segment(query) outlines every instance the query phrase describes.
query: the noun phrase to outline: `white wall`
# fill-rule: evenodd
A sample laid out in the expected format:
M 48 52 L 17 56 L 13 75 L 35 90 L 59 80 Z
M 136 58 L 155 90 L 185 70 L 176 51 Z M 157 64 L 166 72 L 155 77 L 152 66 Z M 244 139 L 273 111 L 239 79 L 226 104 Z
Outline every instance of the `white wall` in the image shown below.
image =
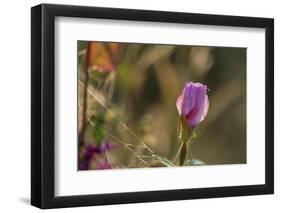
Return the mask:
M 30 83 L 30 7 L 42 2 L 37 0 L 21 1 L 10 0 L 1 2 L 0 61 L 0 92 L 1 96 L 0 109 L 0 123 L 1 127 L 0 132 L 0 167 L 1 171 L 0 180 L 0 212 L 38 212 L 39 210 L 28 205 L 30 193 Z M 105 1 L 83 0 L 78 1 L 70 0 L 51 1 L 45 0 L 44 3 L 78 4 L 84 5 L 162 10 L 217 14 L 271 17 L 275 18 L 275 110 L 275 129 L 276 133 L 275 138 L 275 166 L 276 170 L 275 195 L 258 196 L 181 201 L 139 204 L 105 206 L 52 210 L 58 212 L 73 212 L 77 211 L 82 212 L 136 212 L 170 212 L 174 211 L 181 212 L 225 212 L 229 213 L 236 212 L 277 212 L 281 205 L 281 171 L 280 167 L 281 155 L 281 131 L 278 129 L 281 128 L 280 116 L 281 102 L 280 90 L 281 76 L 280 72 L 281 66 L 279 59 L 281 54 L 281 12 L 278 1 L 267 0 L 261 1 L 231 0 L 233 1 L 217 0 L 207 1 L 197 0 L 190 1 L 186 0 L 182 1 L 178 0 L 166 1 L 162 0 L 138 1 L 127 0 L 119 1 L 109 0 Z

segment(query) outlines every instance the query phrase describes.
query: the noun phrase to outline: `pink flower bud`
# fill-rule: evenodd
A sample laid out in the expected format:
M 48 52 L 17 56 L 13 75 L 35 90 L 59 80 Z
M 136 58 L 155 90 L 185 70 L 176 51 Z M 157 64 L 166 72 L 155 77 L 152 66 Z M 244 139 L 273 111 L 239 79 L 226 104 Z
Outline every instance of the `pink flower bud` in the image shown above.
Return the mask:
M 180 115 L 186 118 L 187 124 L 194 128 L 202 121 L 203 121 L 208 111 L 209 106 L 209 102 L 207 94 L 207 86 L 204 85 L 200 83 L 187 82 L 185 85 L 181 94 L 178 98 L 176 104 L 178 111 Z

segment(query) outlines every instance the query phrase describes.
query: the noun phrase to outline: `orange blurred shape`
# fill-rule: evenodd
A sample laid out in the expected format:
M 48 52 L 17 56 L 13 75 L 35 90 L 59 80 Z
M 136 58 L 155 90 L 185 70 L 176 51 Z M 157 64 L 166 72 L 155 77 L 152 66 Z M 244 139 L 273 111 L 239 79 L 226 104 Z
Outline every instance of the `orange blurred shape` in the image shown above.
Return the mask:
M 95 70 L 102 72 L 110 72 L 114 70 L 116 68 L 118 59 L 120 58 L 120 55 L 122 48 L 123 45 L 119 43 L 111 43 L 93 42 L 89 42 L 88 45 L 88 56 L 87 60 L 88 66 Z

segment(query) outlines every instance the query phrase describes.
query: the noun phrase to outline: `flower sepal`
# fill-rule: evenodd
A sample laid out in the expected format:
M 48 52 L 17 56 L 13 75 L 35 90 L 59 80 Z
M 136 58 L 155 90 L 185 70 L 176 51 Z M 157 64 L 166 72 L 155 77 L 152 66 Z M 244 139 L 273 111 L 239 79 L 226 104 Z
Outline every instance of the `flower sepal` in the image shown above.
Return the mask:
M 186 121 L 186 118 L 184 116 L 180 116 L 179 120 L 178 129 L 178 138 L 179 142 L 184 143 L 192 141 L 190 140 L 196 137 L 195 129 L 190 126 Z

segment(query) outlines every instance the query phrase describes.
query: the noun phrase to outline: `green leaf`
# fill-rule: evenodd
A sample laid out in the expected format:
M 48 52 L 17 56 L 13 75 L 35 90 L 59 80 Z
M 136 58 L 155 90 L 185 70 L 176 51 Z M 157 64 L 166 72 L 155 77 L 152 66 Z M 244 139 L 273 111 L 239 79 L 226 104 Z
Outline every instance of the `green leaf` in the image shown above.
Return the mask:
M 101 115 L 100 116 L 96 116 L 92 118 L 92 121 L 94 125 L 92 129 L 92 135 L 93 139 L 96 144 L 100 144 L 103 139 L 104 139 L 105 135 L 105 131 L 103 129 L 103 125 L 104 121 Z
M 196 159 L 191 159 L 193 160 L 188 160 L 182 165 L 185 166 L 195 166 L 206 165 L 203 161 Z
M 103 139 L 105 135 L 103 129 L 99 127 L 95 126 L 93 129 L 92 133 L 94 141 L 98 144 L 100 144 Z

